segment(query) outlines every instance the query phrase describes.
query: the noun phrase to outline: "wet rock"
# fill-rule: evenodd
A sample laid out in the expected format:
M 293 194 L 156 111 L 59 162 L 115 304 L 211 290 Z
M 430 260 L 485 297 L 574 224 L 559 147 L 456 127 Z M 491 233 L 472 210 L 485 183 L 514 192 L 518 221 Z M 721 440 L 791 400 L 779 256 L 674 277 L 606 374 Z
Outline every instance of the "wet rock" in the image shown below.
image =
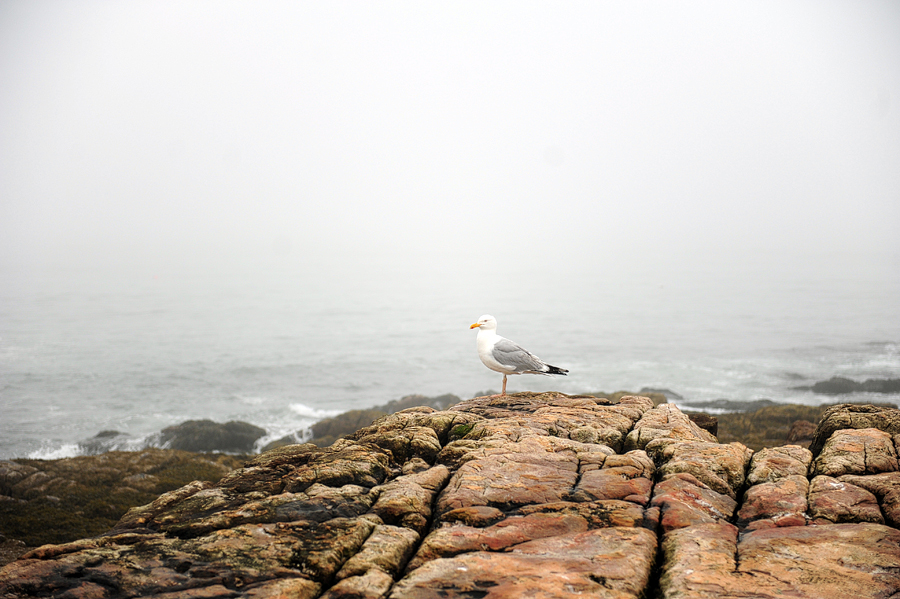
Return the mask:
M 714 416 L 704 413 L 688 413 L 687 415 L 692 422 L 701 428 L 705 430 L 714 436 L 716 436 L 718 432 L 718 418 Z
M 813 474 L 832 476 L 840 476 L 846 474 L 873 474 L 898 471 L 898 459 L 892 436 L 885 432 L 875 428 L 839 430 L 831 435 L 813 464 Z
M 94 456 L 83 456 L 54 460 L 28 460 L 22 459 L 0 462 L 0 499 L 7 496 L 9 501 L 0 501 L 0 530 L 11 539 L 17 539 L 32 547 L 48 543 L 60 543 L 97 535 L 109 530 L 129 509 L 152 502 L 160 495 L 197 480 L 216 481 L 240 464 L 244 458 L 237 456 L 189 453 L 175 450 L 149 449 L 136 452 L 112 452 Z
M 767 447 L 775 447 L 791 443 L 788 439 L 792 425 L 799 420 L 818 422 L 828 406 L 809 406 L 793 404 L 779 404 L 760 407 L 746 412 L 723 413 L 717 415 L 719 423 L 717 438 L 721 443 L 740 442 L 755 451 Z
M 248 454 L 253 452 L 255 442 L 266 434 L 266 430 L 245 422 L 235 421 L 224 423 L 217 423 L 210 420 L 192 420 L 163 429 L 160 434 L 160 443 L 164 448 L 196 452 L 226 452 L 242 454 Z

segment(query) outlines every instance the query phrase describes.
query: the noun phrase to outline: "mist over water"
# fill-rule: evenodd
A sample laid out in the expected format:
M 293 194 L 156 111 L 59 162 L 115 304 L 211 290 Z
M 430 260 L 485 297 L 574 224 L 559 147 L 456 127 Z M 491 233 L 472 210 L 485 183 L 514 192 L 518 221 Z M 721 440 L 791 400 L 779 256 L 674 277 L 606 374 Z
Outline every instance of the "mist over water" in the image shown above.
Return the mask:
M 895 377 L 900 370 L 900 331 L 894 305 L 900 285 L 887 264 L 833 271 L 833 278 L 806 271 L 785 272 L 779 265 L 753 273 L 737 266 L 707 272 L 698 265 L 674 272 L 662 267 L 632 273 L 607 272 L 600 263 L 585 262 L 576 273 L 543 265 L 496 273 L 473 266 L 454 275 L 439 266 L 407 270 L 416 260 L 399 259 L 371 271 L 343 263 L 305 268 L 289 262 L 252 270 L 227 264 L 198 271 L 130 272 L 58 272 L 28 279 L 3 296 L 0 366 L 2 370 L 2 457 L 27 456 L 58 457 L 79 452 L 77 444 L 106 429 L 131 434 L 123 449 L 137 449 L 163 427 L 190 419 L 245 420 L 268 430 L 265 442 L 307 427 L 315 421 L 347 409 L 372 407 L 414 392 L 428 396 L 452 393 L 464 398 L 499 387 L 501 377 L 481 366 L 468 325 L 487 311 L 499 318 L 499 332 L 570 372 L 569 377 L 512 376 L 509 390 L 557 390 L 568 393 L 665 388 L 682 395 L 681 405 L 722 398 L 736 401 L 757 399 L 814 404 L 838 400 L 792 389 L 837 375 L 858 379 Z M 898 402 L 900 397 L 859 394 L 839 400 Z
M 0 457 L 68 455 L 100 430 L 122 430 L 138 448 L 165 426 L 194 418 L 248 420 L 277 438 L 341 410 L 378 405 L 411 393 L 471 395 L 500 387 L 500 377 L 480 365 L 470 324 L 485 312 L 498 317 L 500 333 L 571 373 L 567 378 L 512 377 L 510 390 L 609 391 L 667 387 L 688 404 L 714 399 L 822 402 L 836 399 L 791 389 L 836 375 L 854 378 L 900 378 L 900 170 L 900 6 L 896 2 L 600 3 L 378 3 L 61 2 L 13 0 L 0 7 Z M 896 402 L 898 397 L 859 394 L 839 399 Z

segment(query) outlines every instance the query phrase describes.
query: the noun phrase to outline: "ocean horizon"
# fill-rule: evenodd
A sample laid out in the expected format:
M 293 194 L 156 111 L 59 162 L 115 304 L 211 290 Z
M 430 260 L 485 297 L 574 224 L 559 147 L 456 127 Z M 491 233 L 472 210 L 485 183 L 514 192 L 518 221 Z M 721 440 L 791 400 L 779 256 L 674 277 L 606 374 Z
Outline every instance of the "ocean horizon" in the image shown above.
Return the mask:
M 188 420 L 246 421 L 268 431 L 259 446 L 344 411 L 371 407 L 415 393 L 430 397 L 451 393 L 465 399 L 500 387 L 502 377 L 481 365 L 469 325 L 485 312 L 499 319 L 499 332 L 549 362 L 570 370 L 569 377 L 511 376 L 508 392 L 554 390 L 569 394 L 666 389 L 678 394 L 675 403 L 686 409 L 712 401 L 741 402 L 760 400 L 799 404 L 900 402 L 900 394 L 857 393 L 833 397 L 796 389 L 838 375 L 856 380 L 897 378 L 900 371 L 900 323 L 895 305 L 900 286 L 889 261 L 864 268 L 836 267 L 829 276 L 773 263 L 770 269 L 724 268 L 720 265 L 611 271 L 597 260 L 561 271 L 524 268 L 505 273 L 430 270 L 406 259 L 349 268 L 342 262 L 324 266 L 280 257 L 262 269 L 232 264 L 213 268 L 53 269 L 8 272 L 0 303 L 0 458 L 53 458 L 82 454 L 82 443 L 104 430 L 129 434 L 123 449 L 145 447 L 162 428 Z

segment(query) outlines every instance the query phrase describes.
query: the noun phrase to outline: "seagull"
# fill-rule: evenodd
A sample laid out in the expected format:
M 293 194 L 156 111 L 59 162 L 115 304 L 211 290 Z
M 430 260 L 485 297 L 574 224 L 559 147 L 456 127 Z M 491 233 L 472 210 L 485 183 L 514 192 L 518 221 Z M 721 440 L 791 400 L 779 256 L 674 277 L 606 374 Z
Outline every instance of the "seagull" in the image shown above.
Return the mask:
M 488 368 L 504 374 L 501 394 L 492 397 L 506 396 L 507 375 L 527 373 L 532 374 L 553 375 L 557 374 L 566 375 L 568 370 L 549 365 L 517 344 L 501 336 L 496 333 L 497 323 L 496 319 L 490 315 L 482 315 L 477 322 L 471 325 L 470 329 L 478 328 L 477 343 L 477 350 L 483 364 Z

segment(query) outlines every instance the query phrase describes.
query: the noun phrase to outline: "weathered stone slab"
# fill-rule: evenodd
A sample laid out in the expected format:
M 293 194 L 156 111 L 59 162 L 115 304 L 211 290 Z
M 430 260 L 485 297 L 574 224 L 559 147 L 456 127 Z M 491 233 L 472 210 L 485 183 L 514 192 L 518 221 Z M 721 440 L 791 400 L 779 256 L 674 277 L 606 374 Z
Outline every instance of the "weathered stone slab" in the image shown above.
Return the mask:
M 478 505 L 499 507 L 504 510 L 515 506 L 556 502 L 566 499 L 578 478 L 578 461 L 575 451 L 553 452 L 553 438 L 541 437 L 530 438 L 532 451 L 495 454 L 465 462 L 456 472 L 438 499 L 437 510 L 439 514 L 455 509 Z M 516 444 L 514 449 L 522 449 L 521 444 Z
M 576 515 L 586 520 L 589 528 L 622 527 L 642 527 L 654 531 L 658 528 L 659 520 L 659 514 L 656 508 L 645 509 L 641 506 L 629 501 L 609 500 L 590 502 L 563 502 L 529 506 L 524 506 L 518 510 L 518 514 L 525 515 L 540 513 L 545 513 L 565 515 Z
M 867 476 L 847 475 L 839 477 L 839 481 L 855 485 L 872 493 L 878 498 L 882 512 L 888 524 L 896 528 L 900 528 L 900 472 L 893 472 Z
M 875 428 L 842 430 L 835 431 L 827 441 L 813 464 L 813 473 L 817 475 L 838 476 L 849 474 L 877 474 L 883 472 L 894 472 L 900 470 L 892 435 Z
M 379 496 L 372 509 L 384 522 L 407 527 L 421 533 L 430 523 L 435 495 L 441 490 L 450 476 L 447 468 L 441 464 L 427 470 L 398 477 L 377 489 Z
M 390 590 L 394 583 L 393 577 L 379 569 L 375 568 L 357 576 L 353 576 L 340 580 L 323 595 L 320 599 L 383 599 Z M 293 599 L 293 595 L 285 595 L 282 599 Z
M 842 524 L 823 526 L 781 527 L 755 531 L 742 535 L 738 543 L 738 528 L 728 523 L 714 523 L 679 529 L 666 534 L 662 544 L 664 558 L 660 584 L 663 596 L 670 599 L 731 599 L 791 597 L 808 599 L 889 598 L 900 592 L 900 531 L 877 524 Z
M 351 484 L 371 488 L 385 481 L 390 473 L 392 458 L 390 452 L 370 444 L 361 445 L 351 440 L 340 439 L 326 450 L 316 452 L 306 464 L 301 465 L 282 477 L 285 492 L 301 492 L 315 483 L 336 487 Z
M 755 453 L 752 457 L 747 478 L 748 484 L 753 485 L 778 481 L 783 478 L 791 476 L 807 476 L 812 459 L 812 453 L 805 448 L 793 445 L 779 447 L 765 448 Z
M 664 532 L 699 524 L 730 520 L 738 503 L 730 496 L 713 490 L 690 474 L 686 473 L 669 474 L 660 482 L 656 484 L 650 506 L 660 509 L 660 524 Z
M 851 522 L 871 522 L 883 524 L 884 522 L 877 499 L 874 494 L 858 486 L 826 476 L 817 476 L 810 482 L 808 495 L 809 513 L 813 523 L 820 524 Z
M 753 452 L 740 443 L 721 444 L 700 442 L 673 442 L 667 439 L 660 439 L 647 444 L 647 452 L 657 464 L 663 464 L 657 469 L 664 478 L 667 474 L 685 473 L 690 474 L 715 491 L 736 498 L 745 481 L 745 473 Z
M 581 477 L 571 496 L 575 501 L 584 501 L 618 499 L 634 502 L 645 506 L 649 501 L 652 488 L 652 480 L 655 470 L 654 464 L 644 451 L 635 450 L 622 455 L 606 456 L 600 468 L 593 464 L 586 464 L 580 459 Z
M 480 551 L 499 551 L 515 545 L 542 538 L 583 532 L 589 529 L 588 519 L 576 514 L 544 513 L 533 513 L 522 516 L 512 516 L 486 528 L 479 528 L 456 524 L 444 526 L 431 532 L 422 544 L 409 566 L 413 570 L 434 559 L 449 557 L 462 553 Z
M 361 576 L 373 569 L 378 569 L 391 576 L 396 576 L 406 565 L 413 553 L 420 538 L 418 533 L 407 528 L 387 525 L 377 525 L 370 536 L 364 542 L 359 552 L 355 554 L 346 561 L 336 577 L 339 580 L 350 577 Z
M 774 481 L 757 484 L 747 489 L 737 516 L 737 526 L 751 530 L 782 526 L 806 526 L 807 498 L 809 483 L 805 476 L 791 475 L 778 478 Z
M 515 546 L 511 551 L 499 553 L 481 551 L 430 561 L 410 573 L 395 585 L 390 595 L 390 599 L 404 599 L 432 597 L 463 598 L 479 597 L 484 598 L 599 596 L 616 599 L 636 599 L 643 596 L 654 562 L 656 550 L 656 536 L 646 529 L 606 528 L 536 540 Z
M 627 435 L 624 444 L 624 450 L 643 449 L 653 440 L 664 438 L 683 441 L 699 441 L 713 443 L 717 442 L 716 438 L 709 432 L 701 428 L 693 422 L 673 404 L 662 404 L 650 410 L 645 411 L 642 416 Z
M 871 405 L 840 404 L 829 408 L 824 412 L 816 429 L 815 435 L 809 448 L 814 456 L 818 455 L 834 432 L 847 429 L 862 429 L 875 428 L 893 435 L 900 434 L 900 410 L 890 407 Z

